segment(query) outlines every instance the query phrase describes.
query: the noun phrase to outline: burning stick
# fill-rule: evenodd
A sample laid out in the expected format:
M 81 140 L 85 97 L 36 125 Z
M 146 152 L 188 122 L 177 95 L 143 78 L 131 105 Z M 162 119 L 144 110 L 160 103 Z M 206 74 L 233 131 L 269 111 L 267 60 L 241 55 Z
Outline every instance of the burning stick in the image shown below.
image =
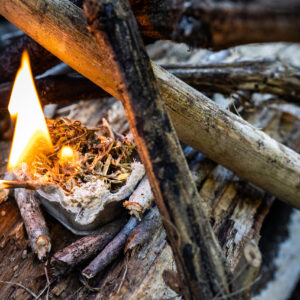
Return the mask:
M 152 202 L 153 202 L 153 196 L 149 182 L 146 175 L 133 193 L 130 197 L 129 200 L 124 202 L 123 205 L 126 209 L 128 209 L 131 215 L 133 215 L 140 220 L 144 212 L 150 207 Z
M 31 180 L 26 181 L 16 180 L 0 180 L 0 189 L 16 189 L 20 188 L 32 190 L 36 190 L 40 188 L 46 184 L 42 184 L 35 181 L 29 181 Z
M 157 208 L 158 207 L 155 207 L 148 213 L 142 221 L 136 228 L 131 231 L 127 239 L 127 242 L 125 246 L 124 252 L 126 252 L 135 248 L 140 245 L 142 245 L 152 237 L 158 227 L 160 227 L 162 224 L 159 212 Z
M 63 249 L 54 254 L 53 258 L 51 260 L 51 264 L 55 270 L 59 274 L 63 274 L 69 271 L 84 261 L 90 258 L 101 251 L 115 236 L 121 229 L 124 224 L 124 219 L 120 219 L 103 227 L 97 232 L 90 235 L 84 237 L 80 239 Z
M 100 253 L 82 272 L 82 275 L 88 279 L 93 278 L 97 273 L 101 271 L 107 266 L 121 253 L 124 248 L 125 243 L 128 236 L 138 223 L 138 221 L 135 217 L 131 217 L 128 222 L 122 230 Z

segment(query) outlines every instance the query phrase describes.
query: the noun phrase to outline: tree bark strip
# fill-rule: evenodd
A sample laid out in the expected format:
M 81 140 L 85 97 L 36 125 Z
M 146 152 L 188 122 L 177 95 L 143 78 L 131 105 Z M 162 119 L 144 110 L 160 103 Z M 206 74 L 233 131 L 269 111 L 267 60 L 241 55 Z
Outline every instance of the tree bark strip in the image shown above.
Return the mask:
M 205 154 L 213 160 L 227 167 L 243 178 L 257 185 L 290 204 L 296 207 L 300 207 L 299 201 L 300 187 L 298 183 L 300 172 L 300 159 L 298 154 L 284 147 L 269 137 L 234 115 L 221 109 L 206 97 L 156 65 L 152 63 L 153 70 L 162 95 L 166 102 L 176 130 L 180 139 Z M 64 61 L 73 68 L 120 100 L 121 96 L 115 84 L 115 79 L 107 59 L 107 53 L 99 53 L 99 49 L 88 33 L 82 10 L 66 0 L 56 2 L 48 0 L 41 2 L 36 0 L 10 1 L 0 0 L 0 13 L 28 34 L 48 50 Z
M 225 269 L 224 258 L 202 206 L 200 198 L 197 191 L 166 109 L 164 101 L 159 92 L 151 66 L 150 60 L 147 56 L 135 19 L 127 0 L 114 1 L 108 0 L 101 1 L 93 0 L 84 1 L 84 8 L 86 13 L 90 31 L 97 43 L 100 51 L 107 53 L 116 82 L 117 87 L 120 93 L 130 127 L 133 133 L 141 159 L 145 167 L 148 178 L 168 236 L 181 277 L 183 294 L 186 299 L 211 299 L 218 294 L 224 296 L 231 291 L 227 283 L 229 276 Z

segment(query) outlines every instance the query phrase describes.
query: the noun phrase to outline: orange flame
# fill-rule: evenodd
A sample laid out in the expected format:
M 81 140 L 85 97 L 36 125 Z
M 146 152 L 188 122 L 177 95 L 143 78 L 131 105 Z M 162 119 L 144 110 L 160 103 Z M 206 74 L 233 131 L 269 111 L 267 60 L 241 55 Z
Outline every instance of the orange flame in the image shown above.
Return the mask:
M 8 164 L 8 169 L 13 169 L 23 162 L 30 164 L 37 154 L 48 152 L 52 149 L 52 142 L 48 130 L 35 86 L 30 66 L 29 54 L 24 50 L 21 61 L 21 66 L 17 73 L 12 92 L 8 109 L 13 120 L 16 119 L 16 123 L 11 151 Z
M 75 156 L 74 152 L 72 148 L 68 146 L 64 146 L 60 151 L 59 154 L 60 164 L 70 164 L 70 165 L 74 163 L 75 161 Z

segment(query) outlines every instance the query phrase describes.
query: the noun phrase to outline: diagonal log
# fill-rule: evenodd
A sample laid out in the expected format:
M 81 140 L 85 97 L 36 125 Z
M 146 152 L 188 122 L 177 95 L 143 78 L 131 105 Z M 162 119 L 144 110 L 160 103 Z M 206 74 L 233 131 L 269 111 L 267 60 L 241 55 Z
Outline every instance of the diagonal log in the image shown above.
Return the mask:
M 84 4 L 89 30 L 99 47 L 99 51 L 107 53 L 107 60 L 111 67 L 121 98 L 129 124 L 134 136 L 136 144 L 159 209 L 174 255 L 177 267 L 180 272 L 182 289 L 185 299 L 211 299 L 217 295 L 226 296 L 230 291 L 228 284 L 228 277 L 222 252 L 213 232 L 209 220 L 205 214 L 203 206 L 182 151 L 174 129 L 170 121 L 164 101 L 160 94 L 142 39 L 139 33 L 138 26 L 127 0 L 102 0 L 86 0 Z M 92 264 L 82 272 L 88 274 L 93 273 L 93 269 L 88 269 Z
M 300 172 L 300 159 L 299 155 L 278 143 L 262 132 L 241 119 L 228 112 L 221 109 L 206 97 L 152 62 L 153 70 L 162 95 L 165 100 L 175 128 L 180 139 L 206 155 L 215 161 L 234 171 L 237 175 L 257 185 L 286 202 L 300 209 L 300 186 L 299 182 Z M 42 2 L 36 0 L 10 1 L 0 0 L 0 13 L 48 50 L 86 77 L 117 98 L 122 99 L 115 84 L 114 76 L 111 72 L 111 67 L 107 59 L 107 53 L 100 53 L 97 46 L 90 36 L 86 28 L 86 22 L 82 10 L 66 0 L 54 1 L 46 0 Z

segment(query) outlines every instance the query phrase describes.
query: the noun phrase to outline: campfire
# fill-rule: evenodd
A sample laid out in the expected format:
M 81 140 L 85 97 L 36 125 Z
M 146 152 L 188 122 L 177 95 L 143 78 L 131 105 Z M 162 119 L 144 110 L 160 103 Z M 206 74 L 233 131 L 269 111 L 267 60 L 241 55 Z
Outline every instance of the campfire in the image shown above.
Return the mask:
M 181 48 L 170 44 L 153 44 L 145 48 L 144 43 L 157 39 L 171 39 L 196 47 L 210 47 L 216 50 L 245 43 L 279 41 L 299 42 L 299 5 L 293 2 L 269 4 L 267 12 L 261 10 L 262 3 L 230 3 L 228 7 L 217 3 L 205 4 L 201 2 L 182 3 L 116 0 L 70 0 L 48 1 L 38 4 L 31 0 L 13 1 L 0 4 L 0 13 L 35 40 L 18 31 L 19 36 L 9 36 L 5 50 L 0 56 L 0 109 L 9 111 L 10 118 L 0 122 L 0 134 L 7 139 L 13 131 L 6 171 L 0 182 L 0 216 L 6 220 L 0 224 L 7 232 L 0 239 L 0 250 L 8 245 L 7 239 L 28 240 L 31 251 L 22 244 L 22 255 L 16 255 L 16 262 L 30 270 L 47 285 L 28 288 L 28 281 L 0 280 L 0 286 L 19 287 L 36 299 L 53 295 L 61 299 L 78 294 L 79 298 L 96 297 L 109 298 L 113 296 L 126 299 L 182 297 L 186 299 L 250 299 L 265 279 L 260 280 L 259 272 L 266 278 L 277 278 L 261 269 L 263 255 L 259 246 L 260 235 L 264 244 L 267 237 L 263 223 L 268 213 L 272 216 L 272 204 L 277 197 L 292 215 L 300 206 L 300 195 L 299 116 L 299 68 L 278 58 L 248 59 L 252 46 L 245 46 L 247 60 L 236 59 L 238 51 L 224 50 L 215 54 L 210 51 L 189 49 L 182 56 L 190 57 L 180 63 L 181 55 L 166 54 Z M 15 223 L 19 215 L 5 217 L 16 207 L 23 223 Z M 201 57 L 202 64 L 185 64 Z M 147 54 L 161 62 L 158 66 Z

